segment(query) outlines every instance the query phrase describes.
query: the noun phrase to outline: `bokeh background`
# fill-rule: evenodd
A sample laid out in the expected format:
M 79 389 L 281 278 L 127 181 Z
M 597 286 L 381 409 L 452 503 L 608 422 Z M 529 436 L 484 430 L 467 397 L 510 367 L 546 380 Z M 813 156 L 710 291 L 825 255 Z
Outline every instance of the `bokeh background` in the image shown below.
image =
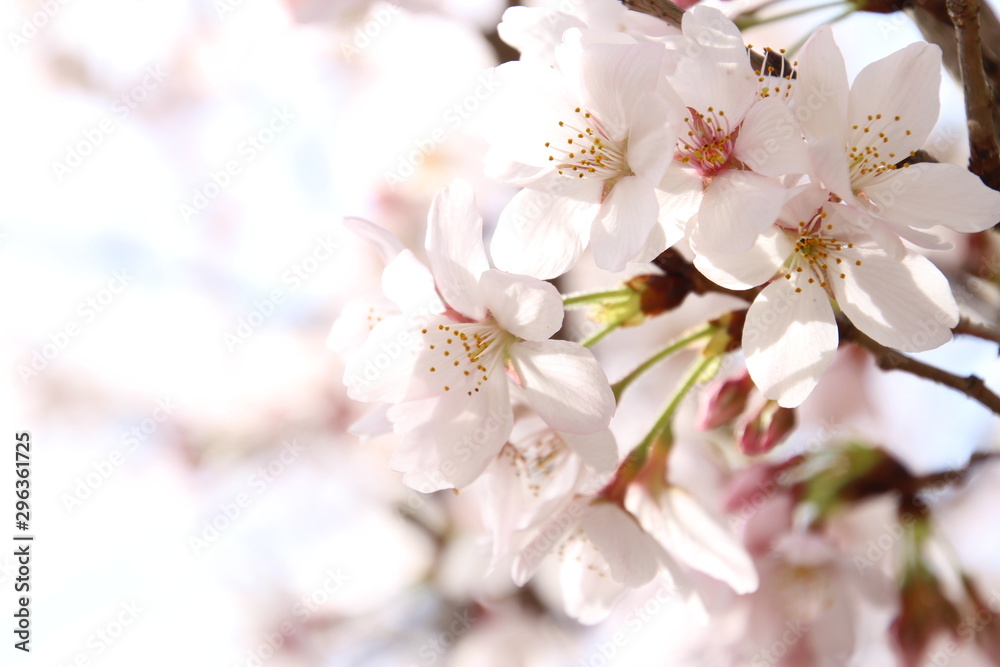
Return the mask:
M 691 656 L 684 609 L 671 602 L 630 601 L 604 625 L 586 629 L 565 618 L 545 582 L 518 591 L 502 567 L 489 574 L 475 499 L 442 492 L 426 498 L 407 489 L 388 465 L 392 442 L 361 443 L 345 429 L 364 413 L 345 399 L 340 362 L 324 342 L 344 302 L 378 286 L 379 255 L 338 226 L 344 214 L 376 220 L 413 247 L 420 247 L 427 207 L 436 189 L 459 175 L 474 182 L 488 224 L 514 191 L 484 179 L 476 124 L 491 89 L 486 69 L 511 56 L 494 38 L 504 2 L 439 0 L 393 3 L 341 0 L 11 0 L 0 7 L 0 284 L 3 435 L 10 453 L 14 431 L 32 433 L 33 631 L 31 655 L 12 650 L 9 634 L 14 563 L 12 548 L 0 547 L 1 664 L 102 666 L 591 665 L 606 639 L 623 630 L 630 640 L 606 664 L 709 664 Z M 873 402 L 865 423 L 916 467 L 947 469 L 998 434 L 987 413 L 944 391 L 889 376 L 865 379 Z M 835 26 L 851 73 L 920 36 L 904 16 L 851 16 Z M 960 162 L 966 149 L 958 88 L 946 79 L 936 154 Z M 995 348 L 966 342 L 929 355 L 936 361 L 998 378 Z M 791 45 L 836 9 L 748 33 L 755 44 Z M 611 338 L 599 347 L 612 377 L 635 363 Z M 990 519 L 985 495 L 962 499 L 971 533 Z M 3 455 L 0 508 L 13 514 L 13 454 Z M 628 345 L 691 325 L 698 313 L 643 333 L 622 332 Z M 979 531 L 975 549 L 986 566 L 1000 551 L 999 537 Z M 635 405 L 614 424 L 621 435 L 643 432 Z M 667 391 L 682 367 L 667 366 L 658 383 Z M 571 285 L 601 284 L 608 277 L 583 273 Z

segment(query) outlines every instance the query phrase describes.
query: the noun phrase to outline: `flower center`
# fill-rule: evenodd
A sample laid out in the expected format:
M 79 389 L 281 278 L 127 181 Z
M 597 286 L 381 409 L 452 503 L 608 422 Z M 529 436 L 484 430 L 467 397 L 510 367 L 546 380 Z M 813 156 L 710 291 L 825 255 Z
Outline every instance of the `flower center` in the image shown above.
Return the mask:
M 439 376 L 445 393 L 457 387 L 466 391 L 469 397 L 478 392 L 490 378 L 498 362 L 503 359 L 510 335 L 488 319 L 484 322 L 440 324 L 421 329 L 421 333 L 427 338 L 427 349 L 431 355 L 423 357 L 429 361 L 428 371 Z
M 798 236 L 791 256 L 788 261 L 788 268 L 784 276 L 786 280 L 792 280 L 794 275 L 796 282 L 804 277 L 810 285 L 816 283 L 832 296 L 832 291 L 828 284 L 831 276 L 846 280 L 846 274 L 838 268 L 845 263 L 844 249 L 854 249 L 854 244 L 841 242 L 831 233 L 834 225 L 824 222 L 828 215 L 821 209 L 808 221 L 800 221 L 796 230 L 785 230 L 791 234 Z M 796 286 L 795 293 L 802 293 L 802 287 Z M 855 259 L 855 265 L 862 265 L 861 260 Z
M 524 486 L 525 490 L 533 496 L 538 497 L 542 489 L 566 462 L 569 454 L 567 446 L 550 429 L 544 429 L 517 443 L 516 447 L 510 444 L 506 445 L 501 455 L 509 458 Z
M 893 135 L 898 136 L 904 132 L 906 137 L 912 134 L 911 130 L 900 126 L 901 116 L 888 117 L 881 114 L 867 115 L 867 122 L 863 125 L 856 124 L 852 126 L 852 132 L 848 149 L 849 166 L 852 182 L 867 175 L 876 175 L 897 169 L 895 163 L 903 159 L 892 152 L 884 152 L 884 145 L 893 140 Z M 915 153 L 911 151 L 911 156 Z
M 798 564 L 784 563 L 779 567 L 779 581 L 776 588 L 781 606 L 789 617 L 804 622 L 811 622 L 833 605 L 836 596 L 835 583 L 828 568 L 820 566 L 810 566 Z
M 560 134 L 565 136 L 555 141 L 544 143 L 550 152 L 548 160 L 555 163 L 558 174 L 582 178 L 592 175 L 603 180 L 622 175 L 628 172 L 623 147 L 608 139 L 600 129 L 599 124 L 589 111 L 583 111 L 579 106 L 574 111 L 577 117 L 571 122 L 559 121 Z
M 733 152 L 739 128 L 731 129 L 728 119 L 723 111 L 708 107 L 707 113 L 703 114 L 688 106 L 690 115 L 684 119 L 689 128 L 685 138 L 678 139 L 676 159 L 695 168 L 703 177 L 712 175 L 726 167 Z

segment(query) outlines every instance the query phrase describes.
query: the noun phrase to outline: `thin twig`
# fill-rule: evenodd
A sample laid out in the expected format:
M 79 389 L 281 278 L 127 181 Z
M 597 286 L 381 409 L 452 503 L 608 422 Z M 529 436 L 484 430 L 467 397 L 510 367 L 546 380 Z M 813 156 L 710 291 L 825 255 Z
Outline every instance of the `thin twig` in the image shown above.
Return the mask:
M 659 18 L 671 25 L 677 28 L 681 28 L 682 21 L 685 10 L 669 0 L 622 0 L 624 5 L 630 9 L 652 16 Z
M 838 313 L 837 320 L 841 342 L 850 341 L 869 351 L 881 370 L 898 370 L 939 383 L 954 389 L 980 403 L 1000 416 L 1000 397 L 987 388 L 982 378 L 972 375 L 963 377 L 914 359 L 875 341 L 860 331 L 842 313 Z M 668 249 L 653 262 L 666 272 L 686 275 L 693 286 L 693 291 L 699 295 L 711 292 L 724 294 L 752 302 L 762 287 L 742 291 L 730 290 L 720 286 L 707 279 L 689 262 L 674 249 Z M 955 333 L 971 335 L 1000 343 L 1000 333 L 994 328 L 972 322 L 963 318 L 953 330 Z
M 963 316 L 955 327 L 951 330 L 956 334 L 964 334 L 1000 344 L 1000 329 L 981 323 L 974 322 Z
M 970 148 L 970 158 L 969 169 L 983 179 L 984 183 L 994 189 L 1000 190 L 1000 150 L 993 121 L 992 97 L 984 70 L 979 17 L 981 0 L 947 0 L 946 6 L 954 26 L 962 81 L 964 89 Z
M 880 369 L 888 371 L 897 370 L 930 380 L 954 389 L 980 403 L 996 414 L 1000 416 L 1000 397 L 987 388 L 982 378 L 976 375 L 960 376 L 909 357 L 893 349 L 876 342 L 860 331 L 841 313 L 837 317 L 841 342 L 850 341 L 869 351 Z
M 951 77 L 957 82 L 961 81 L 960 58 L 955 38 L 955 29 L 946 7 L 946 0 L 886 0 L 885 5 L 875 10 L 889 13 L 903 8 L 917 26 L 926 41 L 936 44 L 942 49 L 943 62 Z M 981 50 L 985 73 L 992 91 L 992 116 L 995 130 L 1000 131 L 1000 49 L 1000 21 L 989 4 L 980 4 L 979 15 L 979 35 L 982 45 Z M 875 0 L 870 0 L 865 10 L 872 10 Z

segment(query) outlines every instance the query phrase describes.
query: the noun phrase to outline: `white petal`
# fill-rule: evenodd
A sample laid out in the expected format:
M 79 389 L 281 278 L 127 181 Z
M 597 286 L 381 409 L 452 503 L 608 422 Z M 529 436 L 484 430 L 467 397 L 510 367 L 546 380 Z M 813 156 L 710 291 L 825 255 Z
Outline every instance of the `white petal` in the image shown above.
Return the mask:
M 863 149 L 870 146 L 905 157 L 911 151 L 921 147 L 937 121 L 940 107 L 941 57 L 940 47 L 919 41 L 865 67 L 857 76 L 851 89 L 848 116 L 848 126 L 858 125 L 858 129 L 849 131 L 848 144 Z
M 440 313 L 444 308 L 437 294 L 432 273 L 413 254 L 409 249 L 400 252 L 383 270 L 381 284 L 383 293 L 405 313 L 413 312 Z
M 523 339 L 536 341 L 546 340 L 558 331 L 562 324 L 564 313 L 562 298 L 554 286 L 549 283 L 534 278 L 513 275 L 492 269 L 483 274 L 480 283 L 484 303 L 499 325 L 505 330 Z
M 797 115 L 809 139 L 818 139 L 830 136 L 835 137 L 840 147 L 846 146 L 848 91 L 848 83 L 843 55 L 834 40 L 831 27 L 822 25 L 809 39 L 803 47 L 798 59 L 797 78 L 792 87 L 792 101 Z
M 618 462 L 618 451 L 614 436 L 610 430 L 604 430 L 589 434 L 574 434 L 562 432 L 558 434 L 563 440 L 583 461 L 587 465 L 598 472 L 609 472 L 615 468 Z
M 626 156 L 626 160 L 631 170 L 650 184 L 656 185 L 664 175 L 673 158 L 677 129 L 668 120 L 678 120 L 675 107 L 669 106 L 666 99 L 658 93 L 650 92 L 641 99 L 637 106 L 643 112 L 635 114 L 630 127 Z
M 383 403 L 379 403 L 366 412 L 363 416 L 353 423 L 347 428 L 347 432 L 353 435 L 357 435 L 362 443 L 366 442 L 370 439 L 379 436 L 387 434 L 392 432 L 392 425 L 387 416 L 387 412 L 391 404 Z
M 580 547 L 576 549 L 567 548 L 559 572 L 559 577 L 564 609 L 567 615 L 583 625 L 593 625 L 605 621 L 615 606 L 625 595 L 629 589 L 612 578 L 609 567 L 605 564 L 599 552 L 587 540 L 579 540 Z
M 612 44 L 595 44 L 584 47 L 574 47 L 568 40 L 557 49 L 557 60 L 569 79 L 578 78 L 581 97 L 584 106 L 595 114 L 602 130 L 612 140 L 621 141 L 628 137 L 633 114 L 646 112 L 637 103 L 660 84 L 665 51 L 662 45 L 649 42 L 630 45 Z M 579 31 L 571 31 L 567 38 L 575 33 L 579 36 Z
M 615 409 L 615 400 L 604 372 L 590 351 L 577 344 L 567 341 L 549 340 L 540 342 L 520 342 L 512 345 L 509 352 L 512 367 L 518 378 L 528 403 L 554 430 L 580 434 L 593 433 L 607 428 Z
M 541 527 L 535 536 L 513 561 L 512 568 L 512 577 L 515 584 L 522 587 L 537 571 L 548 554 L 565 539 L 568 533 L 575 531 L 579 524 L 579 520 L 587 510 L 588 500 L 574 498 L 566 503 L 562 508 L 552 514 L 552 519 Z
M 865 185 L 864 191 L 878 207 L 877 214 L 898 225 L 923 229 L 939 225 L 961 232 L 968 233 L 985 230 L 1000 222 L 1000 193 L 987 187 L 977 176 L 957 165 L 949 164 L 919 163 L 892 172 L 871 181 Z
M 369 297 L 356 298 L 345 303 L 326 340 L 326 346 L 341 355 L 345 355 L 361 347 L 367 338 L 371 330 L 378 322 L 395 315 L 399 315 L 399 311 L 395 304 L 382 296 L 373 298 Z
M 609 503 L 600 503 L 591 507 L 590 511 L 582 519 L 580 524 L 587 536 L 609 565 L 612 578 L 628 587 L 635 588 L 651 581 L 660 569 L 660 554 L 662 550 L 653 538 L 643 531 L 634 518 L 627 514 L 617 506 Z
M 363 346 L 347 360 L 344 372 L 344 382 L 348 389 L 348 396 L 353 400 L 367 402 L 375 401 L 396 402 L 403 398 L 413 374 L 414 365 L 421 342 L 404 316 L 396 316 L 384 319 L 373 328 Z
M 765 397 L 776 400 L 782 407 L 797 407 L 810 393 L 835 355 L 839 338 L 832 308 L 824 290 L 817 285 L 801 281 L 803 291 L 797 294 L 791 281 L 779 278 L 765 288 L 750 307 L 744 328 L 743 343 L 747 367 L 752 378 Z
M 727 170 L 715 178 L 706 191 L 699 211 L 697 229 L 702 241 L 702 247 L 717 252 L 738 252 L 750 249 L 761 233 L 774 223 L 785 201 L 791 193 L 775 179 L 750 172 Z
M 374 244 L 384 262 L 388 263 L 405 247 L 402 242 L 387 230 L 361 218 L 351 217 L 344 217 L 343 226 Z
M 422 493 L 429 493 L 453 486 L 440 472 L 440 461 L 430 433 L 429 417 L 437 403 L 437 398 L 418 401 L 405 402 L 393 405 L 387 411 L 388 419 L 393 422 L 393 430 L 402 435 L 400 442 L 393 454 L 390 465 L 393 470 L 403 473 L 404 483 L 411 488 Z
M 849 169 L 847 156 L 844 151 L 844 146 L 838 138 L 833 136 L 829 136 L 809 144 L 808 148 L 809 156 L 812 163 L 812 170 L 811 175 L 816 182 L 849 203 L 855 203 L 854 193 Z
M 626 264 L 643 246 L 657 220 L 659 205 L 652 186 L 637 176 L 629 176 L 618 181 L 602 204 L 592 229 L 592 249 L 596 264 L 601 268 L 611 271 L 621 271 Z
M 745 49 L 739 62 L 717 62 L 707 59 L 683 60 L 683 64 L 669 80 L 686 107 L 692 108 L 701 113 L 707 113 L 710 106 L 717 115 L 720 111 L 735 124 L 739 123 L 756 99 L 757 77 L 750 68 Z
M 763 233 L 749 250 L 742 252 L 729 253 L 717 252 L 702 255 L 697 244 L 699 237 L 697 233 L 692 236 L 692 246 L 696 253 L 694 263 L 701 273 L 714 282 L 729 289 L 742 290 L 757 286 L 774 277 L 778 270 L 792 251 L 792 245 L 785 233 L 773 225 Z
M 441 397 L 431 418 L 431 429 L 440 463 L 440 470 L 445 478 L 456 488 L 462 488 L 473 482 L 499 453 L 509 436 L 513 426 L 513 414 L 509 398 L 508 383 L 505 378 L 496 377 L 494 381 L 484 383 L 483 390 L 470 396 L 458 392 L 450 392 Z
M 741 126 L 735 145 L 734 156 L 757 173 L 772 176 L 806 173 L 810 167 L 806 146 L 794 116 L 785 102 L 777 98 L 767 98 L 752 106 Z
M 663 506 L 661 543 L 673 554 L 691 567 L 727 583 L 736 593 L 743 594 L 756 590 L 759 582 L 756 569 L 748 553 L 731 532 L 706 510 L 686 491 L 677 487 L 669 487 L 660 499 Z
M 586 25 L 577 18 L 558 11 L 540 8 L 515 6 L 508 8 L 503 14 L 501 23 L 497 27 L 498 33 L 502 40 L 520 52 L 522 61 L 538 61 L 548 65 L 554 63 L 554 49 L 561 41 L 563 33 L 570 28 L 582 28 Z
M 862 264 L 844 267 L 845 280 L 832 277 L 834 290 L 841 309 L 859 329 L 878 342 L 905 352 L 917 352 L 935 348 L 952 339 L 951 329 L 958 323 L 958 309 L 947 279 L 928 259 L 915 253 L 909 253 L 899 260 L 890 257 L 880 250 L 859 250 L 856 254 Z
M 669 80 L 686 105 L 704 113 L 711 106 L 716 112 L 723 111 L 735 124 L 741 120 L 757 96 L 757 77 L 750 66 L 749 56 L 740 33 L 733 23 L 716 9 L 697 6 L 685 13 L 682 24 L 686 42 L 680 55 L 683 59 Z
M 600 206 L 601 182 L 594 179 L 583 179 L 591 192 L 586 200 L 564 196 L 557 193 L 528 189 L 518 192 L 501 213 L 490 246 L 490 251 L 496 267 L 507 272 L 547 279 L 559 276 L 575 265 L 589 241 L 591 228 Z
M 704 183 L 702 178 L 695 170 L 684 166 L 679 162 L 673 162 L 667 170 L 656 191 L 658 201 L 660 205 L 660 220 L 662 225 L 679 226 L 682 230 L 686 224 L 699 210 L 704 194 Z
M 482 239 L 482 220 L 477 209 L 472 185 L 463 180 L 457 180 L 437 192 L 431 205 L 426 238 L 426 248 L 437 288 L 444 299 L 453 309 L 474 320 L 481 320 L 485 315 L 485 309 L 479 298 L 478 283 L 479 276 L 489 268 Z
M 745 48 L 742 35 L 730 19 L 717 9 L 699 5 L 686 12 L 682 20 L 682 32 L 687 41 L 681 54 L 686 60 L 693 62 L 704 62 L 727 63 L 738 66 L 743 65 L 745 70 L 750 73 L 752 82 L 756 78 L 750 68 L 749 58 Z M 687 69 L 688 63 L 684 63 L 678 70 Z M 721 88 L 716 93 L 722 93 Z
M 502 64 L 493 71 L 493 75 L 500 85 L 480 111 L 482 123 L 477 125 L 490 143 L 493 161 L 501 159 L 538 167 L 550 167 L 548 158 L 552 153 L 544 144 L 561 134 L 559 121 L 567 121 L 575 116 L 574 110 L 581 102 L 568 91 L 566 78 L 553 68 L 534 63 L 514 61 Z

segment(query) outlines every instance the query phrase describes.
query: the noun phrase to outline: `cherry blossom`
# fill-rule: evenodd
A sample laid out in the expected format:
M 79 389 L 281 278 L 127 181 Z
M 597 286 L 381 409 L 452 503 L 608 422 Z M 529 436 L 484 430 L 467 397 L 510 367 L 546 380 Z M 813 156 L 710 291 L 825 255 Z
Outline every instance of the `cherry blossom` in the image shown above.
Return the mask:
M 582 435 L 606 429 L 615 405 L 606 377 L 589 351 L 574 343 L 548 339 L 559 329 L 564 312 L 557 290 L 542 281 L 490 269 L 482 243 L 482 221 L 476 209 L 471 186 L 459 180 L 436 195 L 429 218 L 426 246 L 431 270 L 418 262 L 410 250 L 403 250 L 386 266 L 382 283 L 384 294 L 398 306 L 400 315 L 385 317 L 374 326 L 363 346 L 349 358 L 344 372 L 349 395 L 356 400 L 393 403 L 385 414 L 402 440 L 392 463 L 406 473 L 407 483 L 422 490 L 465 486 L 474 480 L 501 450 L 513 427 L 512 393 L 528 404 L 551 426 L 560 431 Z
M 662 204 L 670 210 L 674 224 L 682 226 L 697 212 L 694 233 L 702 245 L 726 252 L 747 250 L 774 221 L 790 193 L 779 177 L 807 172 L 808 160 L 800 129 L 782 94 L 774 89 L 783 85 L 753 71 L 741 36 L 735 25 L 716 10 L 699 6 L 686 13 L 683 21 L 684 39 L 679 46 L 681 60 L 668 78 L 686 110 L 677 141 L 675 159 L 660 184 Z M 762 97 L 761 82 L 768 85 L 767 97 Z
M 814 185 L 788 203 L 777 224 L 767 231 L 755 247 L 744 253 L 699 254 L 695 262 L 701 272 L 722 286 L 742 290 L 773 279 L 758 295 L 748 311 L 742 339 L 749 373 L 764 395 L 785 407 L 796 407 L 808 396 L 835 355 L 839 339 L 832 298 L 840 310 L 863 332 L 884 345 L 910 352 L 934 349 L 951 339 L 951 328 L 958 322 L 958 310 L 946 278 L 927 258 L 905 248 L 901 258 L 891 254 L 842 215 L 843 207 L 824 202 L 824 192 Z
M 534 575 L 550 553 L 557 554 L 560 559 L 560 579 L 566 612 L 583 623 L 596 623 L 606 617 L 615 603 L 631 588 L 637 588 L 652 581 L 670 561 L 660 545 L 644 530 L 633 516 L 616 504 L 575 495 L 567 497 L 561 506 L 530 532 L 533 536 L 515 560 L 513 567 L 513 579 L 519 585 L 523 585 Z
M 599 267 L 620 271 L 630 259 L 650 259 L 681 236 L 657 239 L 651 252 L 645 248 L 661 212 L 656 190 L 669 163 L 675 132 L 670 120 L 676 115 L 663 74 L 668 65 L 664 45 L 638 42 L 622 36 L 624 43 L 586 43 L 588 33 L 569 29 L 556 52 L 558 70 L 528 62 L 505 63 L 496 70 L 503 83 L 506 102 L 497 103 L 490 161 L 503 166 L 503 180 L 523 187 L 501 214 L 490 248 L 498 269 L 549 279 L 571 269 L 589 244 Z
M 818 29 L 802 50 L 792 99 L 810 144 L 812 174 L 831 194 L 835 201 L 842 200 L 851 211 L 853 223 L 866 229 L 884 246 L 896 254 L 904 252 L 898 236 L 926 247 L 939 247 L 938 239 L 928 230 L 940 226 L 967 233 L 985 230 L 1000 221 L 1000 192 L 990 189 L 968 170 L 952 164 L 926 162 L 897 166 L 923 145 L 936 123 L 940 106 L 941 52 L 937 46 L 917 42 L 863 68 L 849 89 L 843 57 L 828 26 Z

